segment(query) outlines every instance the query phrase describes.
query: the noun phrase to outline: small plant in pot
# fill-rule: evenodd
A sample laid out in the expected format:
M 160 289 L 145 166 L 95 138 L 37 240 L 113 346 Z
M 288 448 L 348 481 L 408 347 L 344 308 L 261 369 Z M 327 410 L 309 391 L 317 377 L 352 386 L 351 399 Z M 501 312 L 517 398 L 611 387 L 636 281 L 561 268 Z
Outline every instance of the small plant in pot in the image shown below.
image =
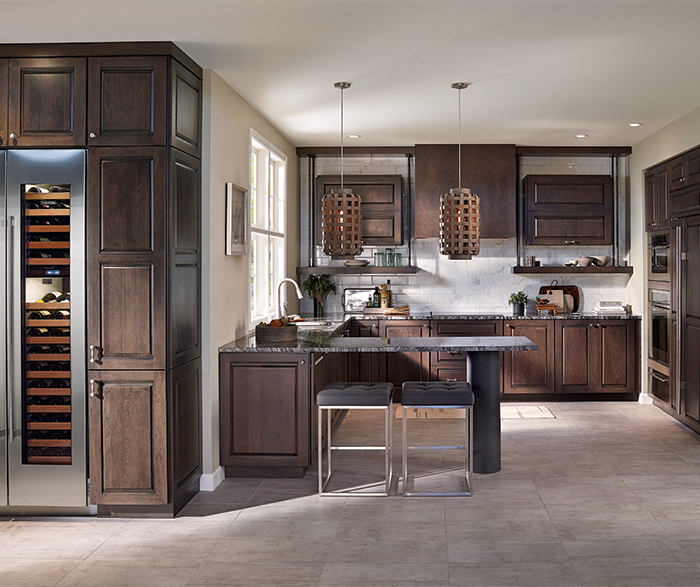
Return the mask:
M 524 307 L 528 300 L 528 297 L 523 290 L 511 293 L 508 301 L 513 307 L 513 316 L 524 316 Z
M 301 285 L 301 289 L 309 295 L 314 301 L 314 317 L 323 317 L 323 305 L 325 297 L 329 294 L 337 292 L 335 283 L 331 280 L 328 274 L 321 274 L 317 275 L 311 274 Z

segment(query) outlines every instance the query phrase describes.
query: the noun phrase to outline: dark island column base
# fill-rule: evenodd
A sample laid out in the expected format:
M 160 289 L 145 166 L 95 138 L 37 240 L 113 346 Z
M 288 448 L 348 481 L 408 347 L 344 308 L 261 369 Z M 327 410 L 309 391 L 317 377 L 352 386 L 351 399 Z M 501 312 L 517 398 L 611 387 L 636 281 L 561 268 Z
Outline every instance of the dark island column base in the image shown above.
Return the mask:
M 500 353 L 496 351 L 483 351 L 479 352 L 467 352 L 467 381 L 471 384 L 475 397 L 473 417 L 474 424 L 473 433 L 473 472 L 485 474 L 498 472 L 501 468 L 501 431 L 500 408 Z

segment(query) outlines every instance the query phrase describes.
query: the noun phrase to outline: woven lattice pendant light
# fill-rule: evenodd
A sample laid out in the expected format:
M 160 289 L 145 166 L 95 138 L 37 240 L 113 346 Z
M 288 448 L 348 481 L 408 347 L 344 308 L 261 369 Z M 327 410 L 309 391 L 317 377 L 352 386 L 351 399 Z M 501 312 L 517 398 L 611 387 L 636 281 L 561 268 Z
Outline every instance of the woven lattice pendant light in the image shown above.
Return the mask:
M 361 222 L 361 199 L 359 195 L 353 194 L 351 189 L 344 188 L 343 177 L 343 143 L 343 91 L 351 86 L 351 82 L 337 82 L 333 86 L 341 90 L 341 154 L 341 189 L 332 189 L 330 194 L 324 194 L 322 202 L 323 252 L 334 260 L 350 259 L 363 252 Z
M 480 248 L 480 219 L 479 196 L 473 193 L 467 188 L 462 188 L 461 167 L 461 91 L 470 85 L 463 82 L 454 83 L 451 87 L 458 90 L 459 130 L 458 150 L 459 166 L 458 179 L 459 187 L 451 189 L 449 193 L 441 195 L 440 200 L 439 241 L 440 253 L 448 256 L 449 259 L 471 259 L 473 255 L 478 255 Z

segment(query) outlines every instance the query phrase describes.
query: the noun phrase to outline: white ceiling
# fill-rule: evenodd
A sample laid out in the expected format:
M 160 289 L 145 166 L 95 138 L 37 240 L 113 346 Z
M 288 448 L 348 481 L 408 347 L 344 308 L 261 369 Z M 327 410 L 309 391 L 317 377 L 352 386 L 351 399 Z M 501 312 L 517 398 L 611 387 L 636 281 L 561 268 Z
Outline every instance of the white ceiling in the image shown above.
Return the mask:
M 361 134 L 361 139 L 346 139 L 345 145 L 412 145 L 418 143 L 456 143 L 458 92 L 449 86 L 462 80 L 474 84 L 462 93 L 462 140 L 466 143 L 514 143 L 520 145 L 632 145 L 700 105 L 700 1 L 652 1 L 410 0 L 266 0 L 176 1 L 166 0 L 0 1 L 1 43 L 172 40 L 204 68 L 212 68 L 299 147 L 339 144 L 340 92 L 332 86 L 337 80 L 354 83 L 345 93 L 345 132 Z M 638 129 L 627 127 L 630 122 L 644 123 Z M 589 135 L 584 139 L 573 138 L 578 132 Z

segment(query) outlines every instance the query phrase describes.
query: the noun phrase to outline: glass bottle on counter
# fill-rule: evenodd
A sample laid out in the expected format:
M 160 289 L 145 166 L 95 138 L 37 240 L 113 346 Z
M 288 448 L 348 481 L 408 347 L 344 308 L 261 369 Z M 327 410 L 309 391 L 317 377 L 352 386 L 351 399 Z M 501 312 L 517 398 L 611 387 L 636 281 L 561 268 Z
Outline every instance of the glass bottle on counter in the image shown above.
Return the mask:
M 381 287 L 380 300 L 380 307 L 383 308 L 389 308 L 388 301 L 387 285 L 383 284 Z
M 393 297 L 391 289 L 390 280 L 387 280 L 386 291 L 387 291 L 388 301 L 387 303 L 389 308 L 393 307 Z
M 376 308 L 380 308 L 380 303 L 381 297 L 378 285 L 375 289 L 373 296 L 373 307 Z

